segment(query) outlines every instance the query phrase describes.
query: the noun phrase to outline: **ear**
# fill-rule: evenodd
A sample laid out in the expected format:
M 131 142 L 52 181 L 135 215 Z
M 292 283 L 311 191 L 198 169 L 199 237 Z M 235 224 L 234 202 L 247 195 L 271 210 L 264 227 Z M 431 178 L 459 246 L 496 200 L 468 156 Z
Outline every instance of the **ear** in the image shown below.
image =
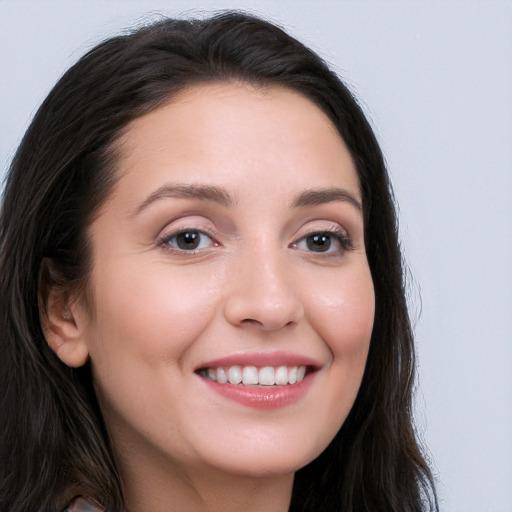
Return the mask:
M 42 317 L 42 327 L 47 341 L 49 345 L 59 358 L 67 365 L 71 367 L 80 367 L 86 363 L 89 355 L 86 337 L 87 315 L 85 309 L 78 301 L 70 299 L 68 294 L 58 287 L 54 287 L 49 290 L 45 307 Z

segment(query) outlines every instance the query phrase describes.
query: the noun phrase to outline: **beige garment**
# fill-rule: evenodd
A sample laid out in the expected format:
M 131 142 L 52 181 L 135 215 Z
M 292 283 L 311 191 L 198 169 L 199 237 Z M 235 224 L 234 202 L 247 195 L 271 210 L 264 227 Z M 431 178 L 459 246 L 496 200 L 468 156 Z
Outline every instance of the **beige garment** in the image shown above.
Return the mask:
M 64 512 L 106 512 L 104 508 L 95 503 L 93 503 L 81 497 L 77 497 L 71 502 L 69 506 Z

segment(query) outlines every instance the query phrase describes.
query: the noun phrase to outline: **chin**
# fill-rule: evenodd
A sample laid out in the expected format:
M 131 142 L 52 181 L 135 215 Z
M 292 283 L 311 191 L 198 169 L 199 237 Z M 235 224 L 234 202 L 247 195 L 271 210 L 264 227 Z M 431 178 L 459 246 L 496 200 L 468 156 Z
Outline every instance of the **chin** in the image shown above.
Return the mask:
M 247 449 L 233 444 L 233 448 L 227 453 L 210 454 L 208 463 L 211 467 L 215 467 L 223 472 L 244 477 L 259 478 L 275 477 L 293 474 L 314 460 L 324 450 L 328 442 L 319 446 L 311 446 L 308 450 L 306 442 L 299 445 L 292 446 L 281 443 L 280 447 L 270 442 L 266 447 L 259 448 L 252 446 Z

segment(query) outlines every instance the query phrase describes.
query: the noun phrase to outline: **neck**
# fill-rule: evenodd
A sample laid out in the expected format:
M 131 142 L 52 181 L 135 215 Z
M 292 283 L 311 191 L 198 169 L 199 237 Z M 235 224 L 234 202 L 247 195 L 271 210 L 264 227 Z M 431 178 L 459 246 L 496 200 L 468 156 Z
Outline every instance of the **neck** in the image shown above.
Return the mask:
M 153 512 L 233 512 L 242 510 L 246 512 L 285 512 L 289 510 L 293 481 L 293 475 L 289 475 L 276 477 L 256 478 L 222 475 L 215 472 L 205 471 L 200 474 L 182 475 L 178 478 L 170 475 L 163 481 L 154 474 L 145 478 L 141 479 L 144 475 L 139 473 L 137 478 L 125 478 L 127 512 L 141 512 L 149 510 Z
M 293 474 L 254 477 L 227 474 L 215 468 L 206 467 L 194 468 L 172 467 L 167 466 L 155 471 L 154 458 L 150 469 L 139 459 L 135 466 L 122 464 L 122 476 L 127 512 L 142 512 L 150 510 L 154 512 L 236 512 L 242 510 L 246 512 L 288 512 L 290 503 L 293 484 Z

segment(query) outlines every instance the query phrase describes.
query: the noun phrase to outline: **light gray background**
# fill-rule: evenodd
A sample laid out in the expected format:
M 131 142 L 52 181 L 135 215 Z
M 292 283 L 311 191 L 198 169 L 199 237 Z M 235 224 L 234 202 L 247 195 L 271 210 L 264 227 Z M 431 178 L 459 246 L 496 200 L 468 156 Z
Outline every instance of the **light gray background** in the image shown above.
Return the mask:
M 173 15 L 191 9 L 245 8 L 278 21 L 332 63 L 364 103 L 386 155 L 400 207 L 402 240 L 412 273 L 410 301 L 416 324 L 419 359 L 419 386 L 416 400 L 418 427 L 428 445 L 439 483 L 442 510 L 449 512 L 512 512 L 512 167 L 512 1 L 351 1 L 321 0 L 237 1 L 76 0 L 60 1 L 0 0 L 0 178 L 34 111 L 63 71 L 95 43 L 123 28 L 150 19 L 156 11 Z

